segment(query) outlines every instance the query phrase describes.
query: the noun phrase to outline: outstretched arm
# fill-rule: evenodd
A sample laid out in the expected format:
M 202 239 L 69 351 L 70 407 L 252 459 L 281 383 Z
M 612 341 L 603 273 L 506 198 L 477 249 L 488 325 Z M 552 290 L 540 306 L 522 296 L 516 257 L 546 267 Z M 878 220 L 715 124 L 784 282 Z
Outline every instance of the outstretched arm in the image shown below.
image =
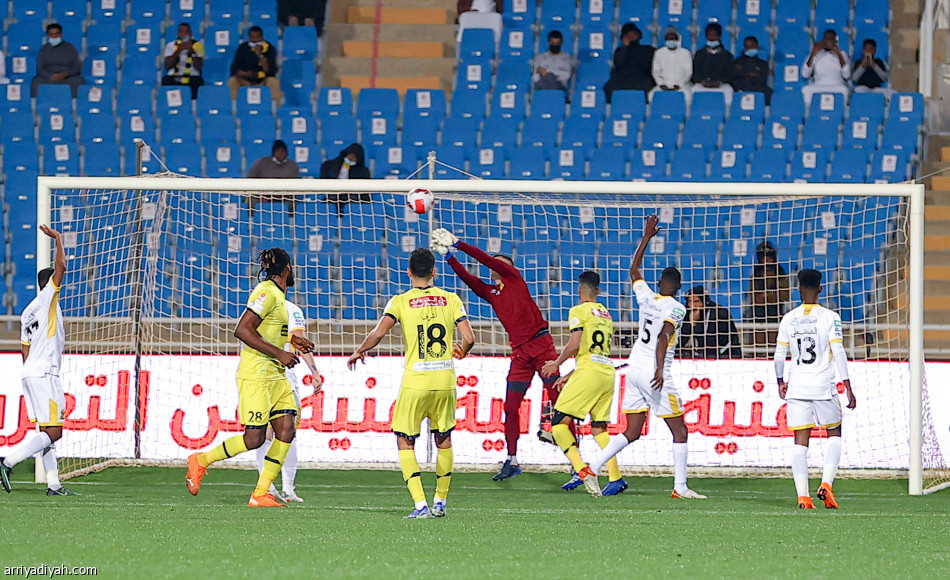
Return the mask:
M 54 271 L 51 279 L 56 288 L 60 288 L 63 280 L 67 265 L 61 234 L 55 230 L 46 225 L 41 225 L 40 230 L 46 235 L 53 239 L 56 247 L 56 251 L 54 267 Z
M 644 255 L 648 246 L 650 239 L 658 233 L 662 229 L 658 224 L 659 219 L 657 215 L 652 215 L 647 218 L 644 230 L 644 234 L 635 253 L 631 264 L 630 271 L 631 282 L 635 282 L 643 278 L 640 269 Z
M 467 270 L 454 255 L 449 254 L 447 257 L 447 262 L 459 278 L 481 298 L 487 301 L 492 286 L 484 282 L 471 274 Z
M 396 320 L 393 316 L 387 313 L 380 320 L 377 325 L 364 340 L 363 342 L 349 358 L 347 365 L 350 370 L 354 369 L 357 361 L 364 361 L 366 352 L 377 346 L 382 339 L 394 325 Z

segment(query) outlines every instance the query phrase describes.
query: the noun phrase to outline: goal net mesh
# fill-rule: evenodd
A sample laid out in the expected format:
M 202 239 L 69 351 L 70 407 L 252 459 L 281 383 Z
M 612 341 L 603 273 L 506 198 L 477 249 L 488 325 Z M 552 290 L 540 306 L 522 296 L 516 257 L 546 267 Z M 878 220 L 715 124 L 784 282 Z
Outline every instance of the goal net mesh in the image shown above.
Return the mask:
M 568 342 L 567 311 L 577 302 L 577 277 L 585 268 L 598 271 L 602 280 L 601 299 L 618 323 L 611 352 L 619 368 L 636 338 L 637 314 L 627 271 L 647 215 L 658 214 L 663 228 L 648 249 L 643 269 L 646 281 L 655 286 L 664 267 L 677 266 L 683 274 L 682 300 L 690 313 L 679 340 L 673 374 L 686 406 L 691 466 L 751 475 L 787 472 L 791 443 L 783 403 L 776 391 L 771 354 L 780 315 L 798 302 L 795 272 L 811 266 L 824 272 L 823 303 L 841 313 L 858 408 L 844 411 L 842 467 L 887 476 L 909 467 L 909 414 L 907 201 L 901 197 L 782 197 L 765 187 L 759 197 L 691 195 L 686 185 L 680 195 L 436 193 L 436 208 L 422 217 L 406 208 L 404 193 L 322 194 L 269 191 L 260 195 L 196 189 L 188 178 L 177 189 L 52 190 L 52 224 L 63 231 L 70 266 L 61 300 L 68 327 L 63 383 L 69 401 L 66 433 L 58 448 L 64 474 L 78 474 L 113 461 L 172 463 L 240 431 L 234 375 L 240 346 L 232 332 L 258 279 L 256 251 L 277 246 L 294 258 L 296 283 L 287 297 L 303 309 L 325 387 L 314 396 L 305 376 L 298 387 L 302 401 L 299 447 L 300 461 L 321 464 L 391 464 L 396 459 L 388 422 L 402 373 L 400 335 L 396 328 L 355 372 L 346 371 L 346 358 L 375 324 L 389 298 L 408 289 L 408 252 L 427 244 L 430 227 L 445 227 L 484 251 L 512 256 L 548 321 L 558 349 Z M 462 295 L 479 339 L 472 357 L 457 363 L 459 408 L 454 443 L 456 462 L 491 469 L 504 458 L 503 407 L 509 350 L 506 334 L 488 305 L 473 294 L 440 258 L 436 284 Z M 542 403 L 540 381 L 535 378 L 521 411 L 521 463 L 568 470 L 562 452 L 536 438 Z M 642 439 L 617 457 L 628 473 L 654 473 L 672 464 L 669 431 L 652 416 Z M 924 456 L 928 486 L 948 480 L 947 463 L 927 408 Z M 619 433 L 625 421 L 617 412 L 625 371 L 619 369 L 610 430 Z M 470 272 L 487 281 L 490 273 L 472 257 L 458 255 Z M 820 467 L 825 435 L 818 431 L 809 462 Z M 598 447 L 582 426 L 581 453 L 590 457 Z M 598 191 L 594 183 L 578 185 L 578 191 Z M 420 448 L 420 459 L 429 460 L 433 450 Z

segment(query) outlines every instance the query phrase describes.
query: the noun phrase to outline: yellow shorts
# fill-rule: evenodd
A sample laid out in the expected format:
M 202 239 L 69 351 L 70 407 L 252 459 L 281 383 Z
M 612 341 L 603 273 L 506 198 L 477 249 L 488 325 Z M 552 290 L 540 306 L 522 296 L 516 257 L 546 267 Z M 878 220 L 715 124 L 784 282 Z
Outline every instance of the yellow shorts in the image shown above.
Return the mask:
M 394 433 L 400 433 L 410 437 L 417 437 L 420 433 L 420 425 L 423 419 L 428 418 L 430 422 L 430 430 L 435 433 L 447 433 L 455 427 L 456 397 L 456 389 L 446 390 L 422 390 L 401 388 L 395 403 L 391 428 Z
M 614 376 L 604 373 L 576 370 L 570 377 L 558 397 L 555 406 L 556 411 L 583 421 L 589 413 L 592 421 L 597 422 L 608 421 L 614 389 Z
M 265 379 L 239 379 L 237 381 L 239 393 L 239 419 L 244 426 L 265 426 L 274 418 L 289 411 L 298 412 L 298 405 L 289 381 L 285 378 L 269 380 Z

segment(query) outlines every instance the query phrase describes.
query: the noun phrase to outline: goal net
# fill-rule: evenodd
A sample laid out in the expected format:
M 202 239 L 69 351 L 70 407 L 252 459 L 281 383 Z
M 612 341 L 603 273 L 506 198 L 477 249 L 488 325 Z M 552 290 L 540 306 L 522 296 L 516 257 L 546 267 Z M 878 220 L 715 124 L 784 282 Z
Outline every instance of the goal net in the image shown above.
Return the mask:
M 948 482 L 948 404 L 928 399 L 923 378 L 921 317 L 911 307 L 921 291 L 920 228 L 912 226 L 910 201 L 920 188 L 907 185 L 692 184 L 478 181 L 349 181 L 341 194 L 341 181 L 148 178 L 41 178 L 39 216 L 63 231 L 70 266 L 62 296 L 68 335 L 63 380 L 68 399 L 66 433 L 58 447 L 65 472 L 77 474 L 116 462 L 172 464 L 241 430 L 234 377 L 240 345 L 232 333 L 258 277 L 257 250 L 279 246 L 294 258 L 296 283 L 287 296 L 303 309 L 325 386 L 318 396 L 301 384 L 300 461 L 324 465 L 392 465 L 396 459 L 388 422 L 402 374 L 400 334 L 396 328 L 355 372 L 346 371 L 346 358 L 374 326 L 388 298 L 407 289 L 407 254 L 427 242 L 432 227 L 445 227 L 484 251 L 512 256 L 548 321 L 557 347 L 568 342 L 567 311 L 576 302 L 577 276 L 587 268 L 601 273 L 602 300 L 618 323 L 610 354 L 619 368 L 610 432 L 624 429 L 616 408 L 638 322 L 627 271 L 647 215 L 656 213 L 663 228 L 648 250 L 643 269 L 647 283 L 655 285 L 664 267 L 679 267 L 684 280 L 680 298 L 690 312 L 672 371 L 686 407 L 691 469 L 742 476 L 786 474 L 791 446 L 783 401 L 777 396 L 771 354 L 780 315 L 799 301 L 794 274 L 804 266 L 824 272 L 823 302 L 841 313 L 858 409 L 844 411 L 842 467 L 874 477 L 910 476 L 912 494 Z M 503 408 L 509 349 L 506 334 L 485 302 L 476 297 L 440 259 L 437 284 L 462 295 L 479 340 L 472 356 L 458 363 L 458 424 L 453 439 L 457 463 L 488 470 L 504 459 Z M 543 397 L 537 377 L 521 410 L 521 463 L 566 471 L 563 453 L 536 438 Z M 670 433 L 652 417 L 643 438 L 617 457 L 629 473 L 663 473 L 671 463 Z M 407 209 L 404 194 L 415 186 L 436 191 L 436 208 L 422 217 Z M 11 445 L 21 429 L 14 397 L 9 397 L 0 434 Z M 489 271 L 470 256 L 459 256 L 470 272 L 487 281 Z M 812 465 L 820 466 L 825 434 L 816 430 Z M 598 447 L 582 425 L 581 453 L 590 456 Z M 434 450 L 419 446 L 420 461 L 431 460 Z M 37 256 L 50 253 L 40 238 Z

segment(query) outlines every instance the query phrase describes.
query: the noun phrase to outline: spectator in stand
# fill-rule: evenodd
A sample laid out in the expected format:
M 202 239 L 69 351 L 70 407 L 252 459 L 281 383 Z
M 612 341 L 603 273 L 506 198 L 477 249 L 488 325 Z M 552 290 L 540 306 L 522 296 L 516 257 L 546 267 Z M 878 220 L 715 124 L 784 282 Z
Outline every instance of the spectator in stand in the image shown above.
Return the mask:
M 618 90 L 640 90 L 648 93 L 656 84 L 652 76 L 652 65 L 655 47 L 640 44 L 642 33 L 635 23 L 628 22 L 621 28 L 621 45 L 615 49 L 613 56 L 613 69 L 604 89 L 607 103 L 611 102 L 613 91 Z
M 316 27 L 318 34 L 322 33 L 324 25 L 327 2 L 327 0 L 277 0 L 277 16 L 280 23 L 285 26 L 294 26 L 303 25 Z
M 721 92 L 724 97 L 726 110 L 730 107 L 733 95 L 733 87 L 729 84 L 734 67 L 734 59 L 732 54 L 722 46 L 721 40 L 722 32 L 722 26 L 716 22 L 711 22 L 705 27 L 706 46 L 698 50 L 694 56 L 692 80 L 693 84 L 693 92 Z
M 574 64 L 572 56 L 562 52 L 563 36 L 559 30 L 553 30 L 547 35 L 549 50 L 537 56 L 534 61 L 535 71 L 532 78 L 534 90 L 547 90 L 558 89 L 566 92 L 569 88 L 570 82 L 573 75 Z
M 744 39 L 744 49 L 742 55 L 736 58 L 733 73 L 730 82 L 734 89 L 739 92 L 759 92 L 764 93 L 765 104 L 769 106 L 773 90 L 767 83 L 770 71 L 769 62 L 759 56 L 759 44 L 756 36 L 749 36 Z
M 811 84 L 801 87 L 806 107 L 810 105 L 813 94 L 824 93 L 838 93 L 847 98 L 850 91 L 848 82 L 851 76 L 851 72 L 848 61 L 838 45 L 838 37 L 834 30 L 825 30 L 821 40 L 816 42 L 802 69 L 802 77 L 812 80 Z
M 721 359 L 742 358 L 741 343 L 737 329 L 727 309 L 720 306 L 707 296 L 702 284 L 692 288 L 686 295 L 687 315 L 681 326 L 678 353 L 684 358 Z
M 73 97 L 77 97 L 78 87 L 85 82 L 81 76 L 82 68 L 82 62 L 75 46 L 62 38 L 63 27 L 57 23 L 52 23 L 46 26 L 47 41 L 41 48 L 37 56 L 36 76 L 32 79 L 31 88 L 31 96 L 36 97 L 39 86 L 43 84 L 68 84 L 71 88 Z
M 249 169 L 247 174 L 247 178 L 257 178 L 290 179 L 300 178 L 299 167 L 295 161 L 289 159 L 287 146 L 285 142 L 281 140 L 275 140 L 272 147 L 272 155 L 269 157 L 263 157 L 254 162 Z
M 461 41 L 464 30 L 469 29 L 491 29 L 494 34 L 495 45 L 497 46 L 500 40 L 503 27 L 502 15 L 496 9 L 496 5 L 494 0 L 472 0 L 470 10 L 460 13 L 458 19 L 459 28 L 457 38 L 457 42 Z
M 681 37 L 676 27 L 670 26 L 664 32 L 665 46 L 656 50 L 653 56 L 652 71 L 652 76 L 657 85 L 650 93 L 651 100 L 656 91 L 682 91 L 688 104 L 691 98 L 691 85 L 690 80 L 693 73 L 693 60 L 690 52 L 681 46 Z
M 365 153 L 363 147 L 357 143 L 353 143 L 342 150 L 337 157 L 325 160 L 321 166 L 320 179 L 371 179 L 369 168 L 365 165 Z M 337 204 L 338 212 L 342 213 L 343 208 L 347 202 L 357 202 L 364 203 L 373 201 L 370 193 L 335 193 L 326 195 L 326 202 Z
M 192 99 L 196 99 L 199 87 L 203 85 L 202 71 L 205 52 L 203 44 L 192 37 L 192 30 L 189 23 L 181 23 L 178 27 L 177 40 L 167 43 L 164 50 L 164 68 L 166 72 L 162 79 L 162 86 L 176 86 L 181 85 L 190 87 Z
M 227 83 L 231 91 L 233 100 L 238 98 L 239 87 L 254 86 L 265 86 L 269 88 L 272 100 L 280 102 L 281 94 L 280 84 L 276 77 L 278 71 L 276 47 L 267 42 L 263 37 L 262 28 L 253 25 L 248 31 L 248 41 L 240 44 L 235 53 L 230 69 L 231 76 Z
M 9 84 L 10 80 L 6 76 L 6 67 L 5 56 L 2 50 L 0 50 L 0 84 Z
M 758 346 L 770 346 L 774 344 L 784 308 L 790 300 L 790 295 L 788 275 L 782 265 L 778 263 L 777 253 L 773 245 L 766 240 L 757 245 L 756 260 L 750 281 L 750 300 L 752 307 L 752 318 L 754 323 L 771 325 L 767 331 L 755 331 L 753 342 Z
M 874 39 L 864 39 L 862 57 L 854 62 L 852 78 L 855 84 L 854 92 L 880 92 L 888 98 L 895 92 L 885 86 L 889 77 L 889 72 L 884 61 L 876 57 L 877 43 Z

